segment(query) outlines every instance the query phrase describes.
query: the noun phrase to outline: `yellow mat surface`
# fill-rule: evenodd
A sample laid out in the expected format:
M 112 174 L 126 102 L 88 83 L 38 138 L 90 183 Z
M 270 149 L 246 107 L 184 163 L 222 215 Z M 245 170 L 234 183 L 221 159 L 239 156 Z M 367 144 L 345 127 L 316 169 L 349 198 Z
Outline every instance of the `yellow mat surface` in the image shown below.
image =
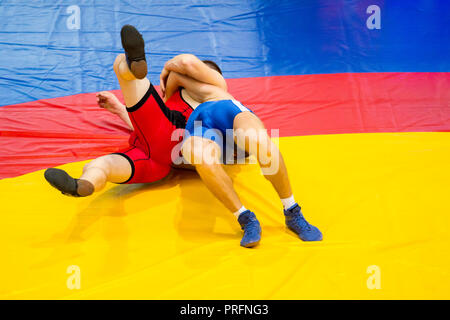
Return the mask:
M 245 205 L 257 214 L 263 229 L 261 245 L 252 250 L 238 246 L 242 234 L 236 219 L 208 191 L 194 172 L 180 171 L 164 183 L 152 185 L 108 185 L 104 191 L 87 198 L 72 198 L 63 196 L 45 182 L 42 171 L 0 181 L 0 195 L 2 204 L 0 230 L 2 262 L 0 266 L 0 298 L 7 299 L 328 299 L 450 299 L 450 133 L 402 133 L 398 134 L 353 134 L 280 138 L 280 146 L 286 160 L 296 198 L 302 206 L 305 217 L 323 231 L 324 241 L 316 243 L 303 242 L 285 228 L 281 204 L 270 184 L 262 177 L 257 165 L 235 165 L 227 168 Z M 80 289 L 71 289 L 67 285 L 72 276 L 70 266 L 78 268 Z M 60 167 L 75 175 L 80 174 L 84 163 L 72 163 Z

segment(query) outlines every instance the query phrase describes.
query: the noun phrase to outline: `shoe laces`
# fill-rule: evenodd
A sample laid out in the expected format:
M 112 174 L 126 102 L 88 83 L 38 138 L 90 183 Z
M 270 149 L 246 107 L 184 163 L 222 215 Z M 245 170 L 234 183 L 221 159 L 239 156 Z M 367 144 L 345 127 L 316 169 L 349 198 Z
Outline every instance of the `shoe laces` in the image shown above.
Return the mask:
M 259 230 L 260 228 L 258 220 L 253 216 L 254 217 L 250 216 L 251 217 L 246 217 L 241 225 L 241 228 L 248 237 L 252 237 L 252 238 L 259 234 Z
M 259 234 L 258 230 L 259 232 L 258 228 L 251 228 L 249 229 L 244 229 L 245 236 L 250 238 L 254 238 Z
M 288 214 L 289 220 L 291 222 L 296 225 L 298 225 L 302 228 L 304 228 L 308 231 L 311 231 L 311 226 L 306 220 L 302 214 L 301 212 L 301 208 L 298 206 Z
M 252 222 L 256 220 L 256 218 L 252 212 L 248 211 L 243 213 L 238 217 L 238 221 L 241 225 L 241 227 L 243 227 Z
M 307 231 L 311 231 L 311 226 L 301 214 L 293 216 L 291 221 L 293 221 L 297 226 L 298 224 L 301 228 L 305 228 Z

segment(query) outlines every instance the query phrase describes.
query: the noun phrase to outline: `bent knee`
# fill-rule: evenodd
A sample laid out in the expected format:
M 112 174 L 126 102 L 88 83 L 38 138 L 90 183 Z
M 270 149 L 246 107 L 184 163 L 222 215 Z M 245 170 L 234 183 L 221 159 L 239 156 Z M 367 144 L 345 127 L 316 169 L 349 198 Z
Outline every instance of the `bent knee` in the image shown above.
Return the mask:
M 99 169 L 103 171 L 107 172 L 110 170 L 111 164 L 111 158 L 110 160 L 109 156 L 103 156 L 96 159 L 95 159 L 88 163 L 84 165 L 83 170 L 83 172 L 94 168 Z
M 202 152 L 202 141 L 196 137 L 189 137 L 185 142 L 182 147 L 181 151 L 183 156 L 187 161 L 188 163 L 193 165 L 201 162 Z
M 185 140 L 181 148 L 181 153 L 183 157 L 189 164 L 193 164 L 193 153 L 192 155 L 193 149 L 193 142 L 191 138 L 189 138 Z
M 246 130 L 235 130 L 235 142 L 238 147 L 246 151 L 250 154 L 255 155 L 263 153 L 271 155 L 276 149 L 276 147 L 267 133 L 267 129 L 255 129 L 251 128 Z
M 189 137 L 183 145 L 181 150 L 183 157 L 187 160 L 189 164 L 196 165 L 202 165 L 215 164 L 220 163 L 221 150 L 218 144 L 210 140 L 198 137 Z

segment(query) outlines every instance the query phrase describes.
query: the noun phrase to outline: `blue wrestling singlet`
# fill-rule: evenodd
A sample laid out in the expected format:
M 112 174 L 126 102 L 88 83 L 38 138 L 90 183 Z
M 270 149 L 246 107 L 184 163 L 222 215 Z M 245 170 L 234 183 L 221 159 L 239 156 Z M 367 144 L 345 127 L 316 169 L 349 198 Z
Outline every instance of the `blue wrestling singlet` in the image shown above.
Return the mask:
M 192 136 L 199 136 L 213 140 L 213 132 L 219 132 L 224 138 L 226 135 L 226 129 L 233 129 L 233 122 L 236 115 L 246 111 L 252 112 L 251 110 L 244 106 L 239 102 L 235 100 L 221 100 L 219 101 L 211 101 L 200 104 L 191 114 L 186 125 L 185 134 L 185 138 Z M 207 131 L 212 130 L 211 133 Z
M 244 106 L 239 102 L 235 100 L 221 100 L 219 101 L 211 101 L 202 103 L 193 111 L 188 120 L 185 128 L 184 141 L 190 136 L 198 136 L 215 141 L 222 149 L 224 159 L 229 149 L 233 154 L 235 154 L 235 147 L 233 136 L 233 124 L 235 116 L 242 112 L 252 112 L 251 110 Z

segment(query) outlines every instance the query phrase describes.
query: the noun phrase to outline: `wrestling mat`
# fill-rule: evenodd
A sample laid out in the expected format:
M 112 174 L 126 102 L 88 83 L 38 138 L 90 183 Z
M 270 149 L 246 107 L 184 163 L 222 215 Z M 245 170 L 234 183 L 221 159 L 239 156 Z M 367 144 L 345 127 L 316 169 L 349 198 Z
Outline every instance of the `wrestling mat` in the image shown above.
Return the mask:
M 234 217 L 207 190 L 195 172 L 179 170 L 166 182 L 153 185 L 108 185 L 106 190 L 89 198 L 71 198 L 60 195 L 43 181 L 43 172 L 39 171 L 0 182 L 0 192 L 5 199 L 0 234 L 2 238 L 3 256 L 0 272 L 2 276 L 1 298 L 129 299 L 438 299 L 447 298 L 450 284 L 450 237 L 448 231 L 450 220 L 450 202 L 445 200 L 450 193 L 450 141 L 448 133 L 403 133 L 399 134 L 353 134 L 281 138 L 280 145 L 285 156 L 295 192 L 299 197 L 306 217 L 324 232 L 324 241 L 306 244 L 285 228 L 281 206 L 271 186 L 261 175 L 257 165 L 234 165 L 227 168 L 245 205 L 256 212 L 264 229 L 261 245 L 253 249 L 245 249 L 239 246 L 241 231 Z M 68 290 L 66 269 L 73 264 L 80 267 L 81 290 Z M 369 289 L 368 284 L 372 264 L 379 268 L 380 289 Z M 60 166 L 73 174 L 81 173 L 83 161 Z

